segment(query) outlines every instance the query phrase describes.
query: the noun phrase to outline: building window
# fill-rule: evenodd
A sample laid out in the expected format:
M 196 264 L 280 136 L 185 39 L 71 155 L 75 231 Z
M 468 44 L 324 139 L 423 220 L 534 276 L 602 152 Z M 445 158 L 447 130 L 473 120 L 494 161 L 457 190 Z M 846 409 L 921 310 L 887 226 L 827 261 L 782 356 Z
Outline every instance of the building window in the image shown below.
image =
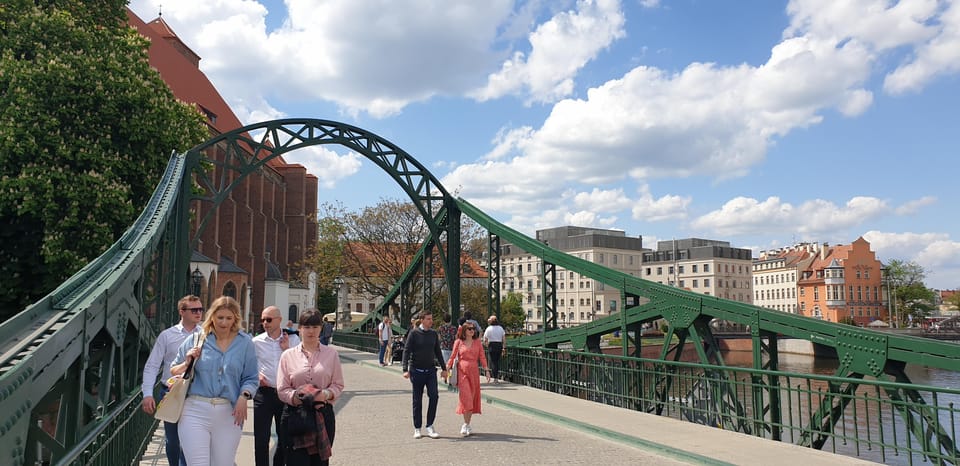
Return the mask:
M 710 264 L 703 264 L 703 272 L 705 273 L 709 273 L 710 271 Z
M 298 307 L 295 305 L 290 305 L 288 311 L 288 320 L 290 320 L 294 322 L 299 322 L 299 318 Z
M 236 299 L 237 295 L 237 289 L 235 284 L 231 281 L 232 282 L 227 282 L 224 286 L 222 294 Z
M 657 275 L 659 276 L 663 274 L 663 270 L 662 267 L 657 267 Z
M 705 288 L 709 288 L 710 286 L 710 279 L 704 279 L 704 286 Z
M 678 265 L 678 272 L 679 274 L 683 274 L 685 273 L 684 266 L 685 265 Z
M 685 288 L 685 280 L 679 280 L 679 287 L 681 288 Z
M 694 289 L 699 288 L 699 281 L 698 279 L 694 279 L 692 282 L 692 285 Z
M 618 310 L 617 305 L 617 301 L 615 300 L 610 300 L 610 312 L 615 312 Z
M 698 265 L 694 264 L 690 267 L 692 267 L 692 273 L 697 273 L 698 271 Z
M 601 263 L 600 264 L 604 263 L 604 254 L 602 253 L 597 253 L 597 263 Z

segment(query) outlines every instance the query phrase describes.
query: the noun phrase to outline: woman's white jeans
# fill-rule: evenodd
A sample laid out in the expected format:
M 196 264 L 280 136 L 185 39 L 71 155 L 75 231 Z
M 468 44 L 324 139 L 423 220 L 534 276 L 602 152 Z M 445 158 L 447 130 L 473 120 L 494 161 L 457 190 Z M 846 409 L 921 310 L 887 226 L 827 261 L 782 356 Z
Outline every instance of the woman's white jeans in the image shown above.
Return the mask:
M 241 427 L 235 424 L 233 414 L 233 407 L 230 403 L 214 404 L 191 397 L 186 397 L 182 414 L 178 424 L 178 431 L 181 441 L 181 447 L 188 466 L 233 466 L 235 461 L 242 431 Z

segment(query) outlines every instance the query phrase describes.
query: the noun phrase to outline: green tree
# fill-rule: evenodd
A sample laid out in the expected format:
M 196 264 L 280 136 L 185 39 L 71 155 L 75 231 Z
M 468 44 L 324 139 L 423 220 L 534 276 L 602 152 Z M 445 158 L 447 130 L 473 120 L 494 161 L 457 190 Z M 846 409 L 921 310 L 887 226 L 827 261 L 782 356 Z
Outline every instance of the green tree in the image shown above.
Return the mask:
M 884 278 L 889 287 L 894 315 L 892 316 L 897 325 L 902 326 L 907 325 L 910 321 L 919 322 L 925 317 L 929 316 L 934 308 L 935 293 L 924 285 L 925 274 L 924 268 L 915 262 L 893 259 L 886 265 Z
M 5 319 L 47 293 L 101 253 L 131 225 L 153 191 L 173 150 L 189 149 L 208 136 L 199 111 L 178 101 L 147 60 L 148 41 L 126 24 L 125 0 L 6 0 L 0 7 L 0 278 L 0 318 Z
M 525 325 L 525 315 L 522 308 L 522 297 L 520 294 L 511 292 L 502 298 L 501 307 L 501 325 L 509 332 L 522 332 Z

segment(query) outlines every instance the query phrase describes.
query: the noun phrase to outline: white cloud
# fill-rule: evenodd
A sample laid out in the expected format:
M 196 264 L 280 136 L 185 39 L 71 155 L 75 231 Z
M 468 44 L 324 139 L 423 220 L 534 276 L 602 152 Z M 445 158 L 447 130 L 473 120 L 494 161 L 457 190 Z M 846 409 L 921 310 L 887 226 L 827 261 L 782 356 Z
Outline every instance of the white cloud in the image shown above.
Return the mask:
M 884 89 L 888 92 L 895 94 L 918 90 L 936 77 L 945 74 L 955 74 L 960 71 L 960 2 L 950 2 L 946 12 L 940 16 L 939 21 L 937 35 L 925 42 L 917 48 L 910 62 L 901 66 L 889 74 L 884 81 Z
M 163 2 L 163 17 L 190 47 L 202 57 L 201 67 L 233 105 L 233 98 L 254 102 L 258 95 L 269 99 L 326 101 L 335 103 L 347 114 L 367 113 L 379 117 L 395 114 L 411 103 L 423 101 L 439 95 L 459 95 L 481 84 L 486 73 L 496 65 L 500 52 L 493 49 L 499 28 L 511 21 L 513 2 L 509 0 L 459 0 L 399 2 L 388 0 L 363 1 L 343 0 L 286 0 L 286 12 L 269 12 L 286 17 L 281 27 L 268 31 L 265 22 L 267 11 L 260 3 L 248 0 L 168 0 Z M 134 0 L 131 5 L 134 11 L 145 12 L 149 19 L 156 7 L 149 0 Z
M 909 201 L 896 208 L 895 212 L 899 215 L 911 215 L 916 213 L 922 208 L 936 203 L 937 201 L 936 197 L 930 196 L 925 196 L 919 199 Z
M 699 230 L 707 230 L 721 235 L 784 234 L 800 233 L 805 240 L 815 240 L 819 237 L 855 226 L 882 215 L 888 210 L 886 203 L 880 199 L 869 197 L 854 197 L 843 206 L 838 206 L 829 201 L 818 199 L 807 201 L 798 206 L 782 202 L 780 198 L 773 196 L 761 202 L 753 198 L 741 197 L 730 200 L 719 209 L 695 219 L 690 225 Z
M 947 233 L 915 233 L 911 232 L 897 233 L 889 233 L 877 231 L 869 231 L 862 236 L 871 243 L 871 249 L 877 252 L 878 258 L 885 263 L 895 259 L 915 262 L 923 267 L 927 274 L 925 283 L 930 287 L 940 289 L 960 289 L 960 242 L 952 240 Z
M 470 93 L 478 100 L 484 101 L 518 93 L 522 90 L 529 92 L 529 100 L 537 102 L 551 102 L 574 93 L 574 76 L 602 50 L 607 47 L 615 40 L 625 35 L 623 27 L 625 20 L 618 0 L 577 0 L 577 11 L 561 12 L 539 26 L 529 37 L 531 49 L 529 56 L 520 51 L 514 52 L 513 56 L 502 64 L 499 71 L 489 75 L 486 86 Z

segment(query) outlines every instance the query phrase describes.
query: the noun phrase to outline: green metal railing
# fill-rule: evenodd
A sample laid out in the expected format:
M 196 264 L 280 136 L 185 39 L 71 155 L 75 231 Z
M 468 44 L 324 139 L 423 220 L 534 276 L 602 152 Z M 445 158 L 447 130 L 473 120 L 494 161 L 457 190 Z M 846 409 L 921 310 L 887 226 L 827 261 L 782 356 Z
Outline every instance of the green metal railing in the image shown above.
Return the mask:
M 810 447 L 889 464 L 911 464 L 928 461 L 937 464 L 960 464 L 960 453 L 953 442 L 960 417 L 960 390 L 876 380 L 727 367 L 718 372 L 714 366 L 694 363 L 645 359 L 543 348 L 511 347 L 503 369 L 507 379 L 536 388 L 611 405 Z M 770 410 L 754 408 L 770 405 L 771 399 L 779 400 L 782 419 L 772 418 Z M 837 397 L 842 398 L 842 410 L 832 409 L 826 422 L 818 417 L 819 410 L 837 405 Z M 735 406 L 727 402 L 728 394 L 743 403 Z M 918 393 L 922 399 L 914 399 L 906 394 Z M 660 382 L 669 379 L 673 382 L 666 386 Z M 845 391 L 840 387 L 855 387 Z

